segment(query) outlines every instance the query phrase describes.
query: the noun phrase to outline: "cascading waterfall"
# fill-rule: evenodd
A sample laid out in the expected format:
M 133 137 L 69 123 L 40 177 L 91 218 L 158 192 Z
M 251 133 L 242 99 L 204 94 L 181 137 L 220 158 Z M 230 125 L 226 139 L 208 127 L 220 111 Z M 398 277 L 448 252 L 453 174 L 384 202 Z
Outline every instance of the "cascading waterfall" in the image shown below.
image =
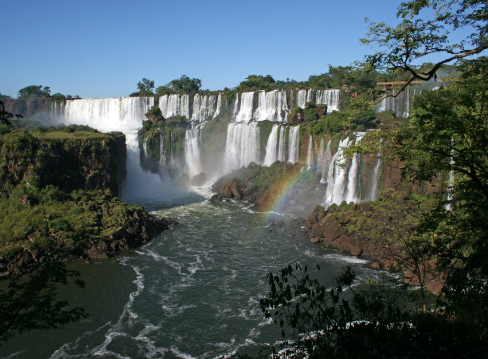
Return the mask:
M 382 150 L 381 145 L 382 139 L 380 139 L 380 147 L 376 157 L 378 157 L 374 168 L 373 175 L 373 179 L 371 184 L 369 200 L 373 201 L 376 200 L 378 193 L 378 183 L 380 174 L 381 162 L 382 164 L 381 158 L 381 154 Z
M 278 146 L 278 159 L 280 162 L 284 162 L 286 161 L 285 144 L 285 137 L 286 131 L 284 126 L 283 125 L 280 129 L 280 134 Z
M 219 93 L 217 99 L 217 103 L 215 112 L 213 116 L 213 120 L 214 119 L 220 115 L 220 112 L 222 104 L 222 95 L 223 94 Z
M 356 152 L 353 156 L 350 167 L 348 176 L 347 193 L 345 199 L 347 203 L 354 202 L 358 202 L 359 200 L 357 192 L 358 177 L 358 173 L 360 157 Z M 357 145 L 361 140 L 365 134 L 365 132 L 358 132 L 356 136 L 355 144 Z
M 330 148 L 331 140 L 329 140 L 323 156 L 322 169 L 322 177 L 320 181 L 320 183 L 326 183 L 326 181 L 328 174 L 329 165 L 331 161 L 332 157 Z
M 305 108 L 305 105 L 307 101 L 307 90 L 299 90 L 297 94 L 297 106 L 303 109 Z
M 190 179 L 202 172 L 200 156 L 201 129 L 188 129 L 185 134 L 185 155 L 186 163 L 188 167 L 188 174 Z
M 309 136 L 309 141 L 307 153 L 307 169 L 310 169 L 312 166 L 312 143 L 313 141 L 312 136 Z
M 243 122 L 247 123 L 252 120 L 253 106 L 253 100 L 254 92 L 247 92 L 241 94 L 241 102 L 239 111 L 236 116 L 236 122 Z
M 289 139 L 288 162 L 290 163 L 294 163 L 298 162 L 299 158 L 299 139 L 300 125 L 293 127 L 290 128 L 289 133 Z
M 265 166 L 269 166 L 272 164 L 277 161 L 277 153 L 278 135 L 279 127 L 277 124 L 273 124 L 272 130 L 268 138 L 266 149 L 265 157 L 263 165 Z
M 322 104 L 327 105 L 327 114 L 329 114 L 333 112 L 334 111 L 339 111 L 340 101 L 340 90 L 338 89 L 328 89 L 324 90 L 317 90 L 316 95 L 316 104 Z
M 165 95 L 160 97 L 158 104 L 164 118 L 167 118 L 175 116 L 179 116 L 186 117 L 188 120 L 190 117 L 189 94 L 182 95 L 176 94 L 172 95 Z
M 260 91 L 258 95 L 258 107 L 254 113 L 254 119 L 257 121 L 261 121 L 265 120 L 282 122 L 287 120 L 287 116 L 289 111 L 287 106 L 286 95 L 286 91 L 280 90 L 275 90 L 270 92 Z
M 224 174 L 229 173 L 233 170 L 246 166 L 252 162 L 258 163 L 260 156 L 260 132 L 257 122 L 252 122 L 248 123 L 230 123 L 227 130 L 226 151 L 224 161 Z
M 154 104 L 154 97 L 129 97 L 127 98 L 117 98 L 85 99 L 67 100 L 64 109 L 63 115 L 53 119 L 56 123 L 48 123 L 48 125 L 62 123 L 66 125 L 73 124 L 87 125 L 98 130 L 103 132 L 120 131 L 126 134 L 128 133 L 135 132 L 142 127 L 142 121 L 146 120 L 145 115 Z
M 313 90 L 311 89 L 309 89 L 307 93 L 307 98 L 306 102 L 314 102 L 313 95 Z
M 315 168 L 320 172 L 322 172 L 323 165 L 322 167 L 322 165 L 324 161 L 324 157 L 325 153 L 324 148 L 324 139 L 322 138 L 321 137 L 320 142 L 318 156 L 317 155 L 317 160 Z
M 346 138 L 344 140 L 340 141 L 338 150 L 334 156 L 329 167 L 326 194 L 324 204 L 325 208 L 329 207 L 332 203 L 339 204 L 344 200 L 344 196 L 346 188 L 347 180 L 347 169 L 348 168 L 344 167 L 346 161 L 343 156 L 343 151 L 353 142 Z
M 410 107 L 410 103 L 409 90 L 407 87 L 405 90 L 405 106 L 404 110 L 403 117 L 406 118 L 409 116 Z
M 159 134 L 160 136 L 160 166 L 163 167 L 166 165 L 166 137 L 164 133 L 160 130 Z

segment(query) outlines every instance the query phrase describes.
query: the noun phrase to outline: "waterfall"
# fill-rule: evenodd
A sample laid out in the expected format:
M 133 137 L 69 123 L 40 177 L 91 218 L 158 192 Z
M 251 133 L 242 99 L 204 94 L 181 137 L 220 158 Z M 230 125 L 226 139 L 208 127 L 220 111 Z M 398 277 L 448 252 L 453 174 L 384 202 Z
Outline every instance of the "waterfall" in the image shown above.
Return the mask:
M 134 198 L 138 199 L 143 198 L 151 199 L 158 198 L 168 198 L 177 196 L 181 194 L 181 190 L 177 187 L 170 183 L 163 183 L 160 176 L 147 171 L 143 171 L 140 165 L 140 153 L 137 133 L 126 133 L 127 157 L 126 163 L 127 169 L 127 177 L 123 185 L 123 199 Z
M 180 116 L 185 117 L 188 119 L 190 118 L 189 113 L 190 113 L 189 104 L 189 95 L 171 94 L 173 95 L 164 95 L 159 98 L 158 105 L 162 113 L 162 115 L 165 119 L 176 116 Z
M 277 161 L 277 152 L 278 134 L 279 126 L 275 123 L 272 128 L 272 130 L 268 138 L 266 149 L 265 157 L 263 165 L 265 166 L 269 166 L 275 162 Z
M 313 97 L 313 90 L 311 89 L 309 89 L 307 93 L 307 98 L 306 102 L 314 102 Z
M 299 161 L 299 139 L 300 125 L 293 127 L 290 128 L 289 133 L 289 141 L 288 162 L 291 163 L 295 163 Z
M 333 112 L 334 111 L 339 111 L 340 101 L 340 90 L 338 89 L 328 89 L 324 90 L 317 90 L 316 97 L 316 104 L 322 104 L 327 105 L 327 114 L 329 114 Z
M 286 130 L 284 126 L 283 125 L 280 129 L 280 136 L 278 146 L 278 159 L 280 162 L 284 162 L 286 161 L 285 144 L 285 132 Z
M 188 173 L 190 179 L 202 172 L 200 157 L 200 155 L 201 129 L 187 129 L 185 135 L 185 155 L 186 163 L 188 167 Z
M 166 165 L 166 138 L 165 133 L 160 130 L 159 134 L 160 136 L 160 166 L 163 167 Z
M 260 121 L 267 120 L 275 122 L 276 121 L 281 122 L 287 120 L 288 109 L 286 101 L 286 92 L 282 90 L 275 90 L 270 92 L 260 91 L 258 94 L 258 107 L 255 111 L 253 116 L 256 121 Z
M 378 183 L 380 175 L 381 161 L 381 151 L 382 153 L 381 144 L 382 140 L 380 138 L 380 147 L 376 157 L 378 157 L 373 171 L 373 176 L 371 185 L 370 190 L 370 194 L 369 199 L 372 201 L 376 200 L 376 199 L 378 195 Z
M 313 140 L 311 134 L 309 137 L 309 141 L 307 155 L 307 169 L 309 169 L 311 168 L 312 160 L 312 144 Z
M 404 110 L 403 117 L 406 118 L 409 116 L 410 107 L 410 103 L 409 90 L 407 87 L 405 90 L 405 105 Z
M 213 120 L 214 119 L 221 114 L 220 113 L 220 112 L 222 104 L 222 94 L 220 93 L 219 92 L 218 96 L 216 108 L 215 112 L 213 116 Z
M 251 121 L 252 117 L 253 109 L 253 98 L 254 92 L 247 92 L 241 94 L 241 104 L 240 109 L 236 116 L 235 121 L 238 122 L 247 122 Z
M 120 131 L 126 134 L 130 132 L 135 132 L 142 127 L 142 121 L 146 120 L 145 114 L 154 104 L 154 97 L 129 97 L 127 98 L 115 98 L 87 99 L 67 100 L 64 110 L 64 116 L 54 119 L 55 123 L 48 123 L 48 125 L 62 123 L 66 125 L 73 124 L 87 125 L 102 132 Z
M 358 182 L 358 173 L 360 156 L 355 152 L 352 159 L 351 164 L 348 175 L 347 193 L 345 199 L 347 203 L 354 202 L 358 202 L 357 186 Z M 365 132 L 358 132 L 356 136 L 355 144 L 357 145 L 361 140 L 365 134 Z
M 299 90 L 297 96 L 297 103 L 296 105 L 301 108 L 304 109 L 307 101 L 307 90 Z
M 224 161 L 224 174 L 229 173 L 233 170 L 239 169 L 243 166 L 247 166 L 249 163 L 254 162 L 258 163 L 260 156 L 260 133 L 258 125 L 255 121 L 248 123 L 231 123 L 228 125 L 226 142 L 226 151 Z
M 235 119 L 239 110 L 239 93 L 235 94 L 235 99 L 232 111 L 232 118 L 234 118 Z
M 320 140 L 319 150 L 318 153 L 317 160 L 315 168 L 317 170 L 319 170 L 319 172 L 323 172 L 322 168 L 323 168 L 324 159 L 325 155 L 324 146 L 324 140 L 322 137 Z
M 329 165 L 331 161 L 332 157 L 330 148 L 331 140 L 329 140 L 324 154 L 323 156 L 322 169 L 322 179 L 321 177 L 320 183 L 326 183 L 326 179 L 328 174 Z
M 326 208 L 332 204 L 340 204 L 344 199 L 344 195 L 346 187 L 347 182 L 347 167 L 344 167 L 345 163 L 345 159 L 343 157 L 343 152 L 345 148 L 349 147 L 352 141 L 347 138 L 343 139 L 345 140 L 340 141 L 338 149 L 331 162 L 328 172 L 328 176 L 326 194 L 325 198 L 324 207 Z

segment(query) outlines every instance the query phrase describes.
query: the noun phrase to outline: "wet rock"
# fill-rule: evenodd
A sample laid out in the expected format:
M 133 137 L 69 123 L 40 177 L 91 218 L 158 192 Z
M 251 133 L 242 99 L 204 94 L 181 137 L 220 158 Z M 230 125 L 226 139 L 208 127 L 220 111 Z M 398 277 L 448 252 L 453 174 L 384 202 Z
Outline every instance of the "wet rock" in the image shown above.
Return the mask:
M 199 173 L 201 174 L 196 175 L 192 178 L 190 182 L 192 186 L 201 186 L 205 184 L 206 182 L 206 174 L 203 172 Z
M 223 200 L 222 195 L 218 194 L 216 194 L 212 196 L 209 200 L 211 202 L 222 202 Z
M 354 256 L 359 256 L 361 255 L 363 251 L 359 246 L 356 245 L 351 248 L 351 254 Z
M 373 269 L 377 269 L 378 271 L 381 267 L 381 264 L 378 262 L 376 262 L 372 264 L 371 267 Z

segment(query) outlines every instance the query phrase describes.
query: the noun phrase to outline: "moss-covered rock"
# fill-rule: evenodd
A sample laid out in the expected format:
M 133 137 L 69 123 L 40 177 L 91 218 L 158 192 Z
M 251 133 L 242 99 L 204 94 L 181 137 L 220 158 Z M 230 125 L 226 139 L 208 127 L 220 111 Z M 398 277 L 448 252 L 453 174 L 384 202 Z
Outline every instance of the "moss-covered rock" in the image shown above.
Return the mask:
M 0 136 L 0 188 L 7 190 L 24 182 L 31 186 L 41 188 L 51 185 L 55 186 L 68 193 L 76 189 L 91 190 L 108 190 L 114 195 L 118 195 L 118 185 L 125 179 L 125 136 L 121 133 L 104 134 L 95 132 L 83 131 L 53 131 L 43 132 L 37 131 L 15 130 Z

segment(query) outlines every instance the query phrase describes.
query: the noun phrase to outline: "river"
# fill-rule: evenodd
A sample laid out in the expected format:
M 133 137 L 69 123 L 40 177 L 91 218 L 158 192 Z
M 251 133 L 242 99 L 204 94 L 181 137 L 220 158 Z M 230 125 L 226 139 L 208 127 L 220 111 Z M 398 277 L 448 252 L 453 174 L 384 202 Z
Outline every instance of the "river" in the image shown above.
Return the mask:
M 266 275 L 294 262 L 306 265 L 320 264 L 321 270 L 317 275 L 329 283 L 344 265 L 351 265 L 362 280 L 372 271 L 367 261 L 343 254 L 309 242 L 298 236 L 296 228 L 273 224 L 278 220 L 290 221 L 292 216 L 255 212 L 249 204 L 235 201 L 216 203 L 208 202 L 211 192 L 202 188 L 177 194 L 170 200 L 133 200 L 155 215 L 173 218 L 181 224 L 163 233 L 143 247 L 122 253 L 113 259 L 95 261 L 91 264 L 72 263 L 69 268 L 79 270 L 86 283 L 86 289 L 62 288 L 61 297 L 68 299 L 71 304 L 85 307 L 90 314 L 89 318 L 54 331 L 34 331 L 14 338 L 0 349 L 0 357 L 9 358 L 210 358 L 233 353 L 240 348 L 254 354 L 264 345 L 275 343 L 282 338 L 278 326 L 264 319 L 259 307 L 259 299 L 268 293 Z

